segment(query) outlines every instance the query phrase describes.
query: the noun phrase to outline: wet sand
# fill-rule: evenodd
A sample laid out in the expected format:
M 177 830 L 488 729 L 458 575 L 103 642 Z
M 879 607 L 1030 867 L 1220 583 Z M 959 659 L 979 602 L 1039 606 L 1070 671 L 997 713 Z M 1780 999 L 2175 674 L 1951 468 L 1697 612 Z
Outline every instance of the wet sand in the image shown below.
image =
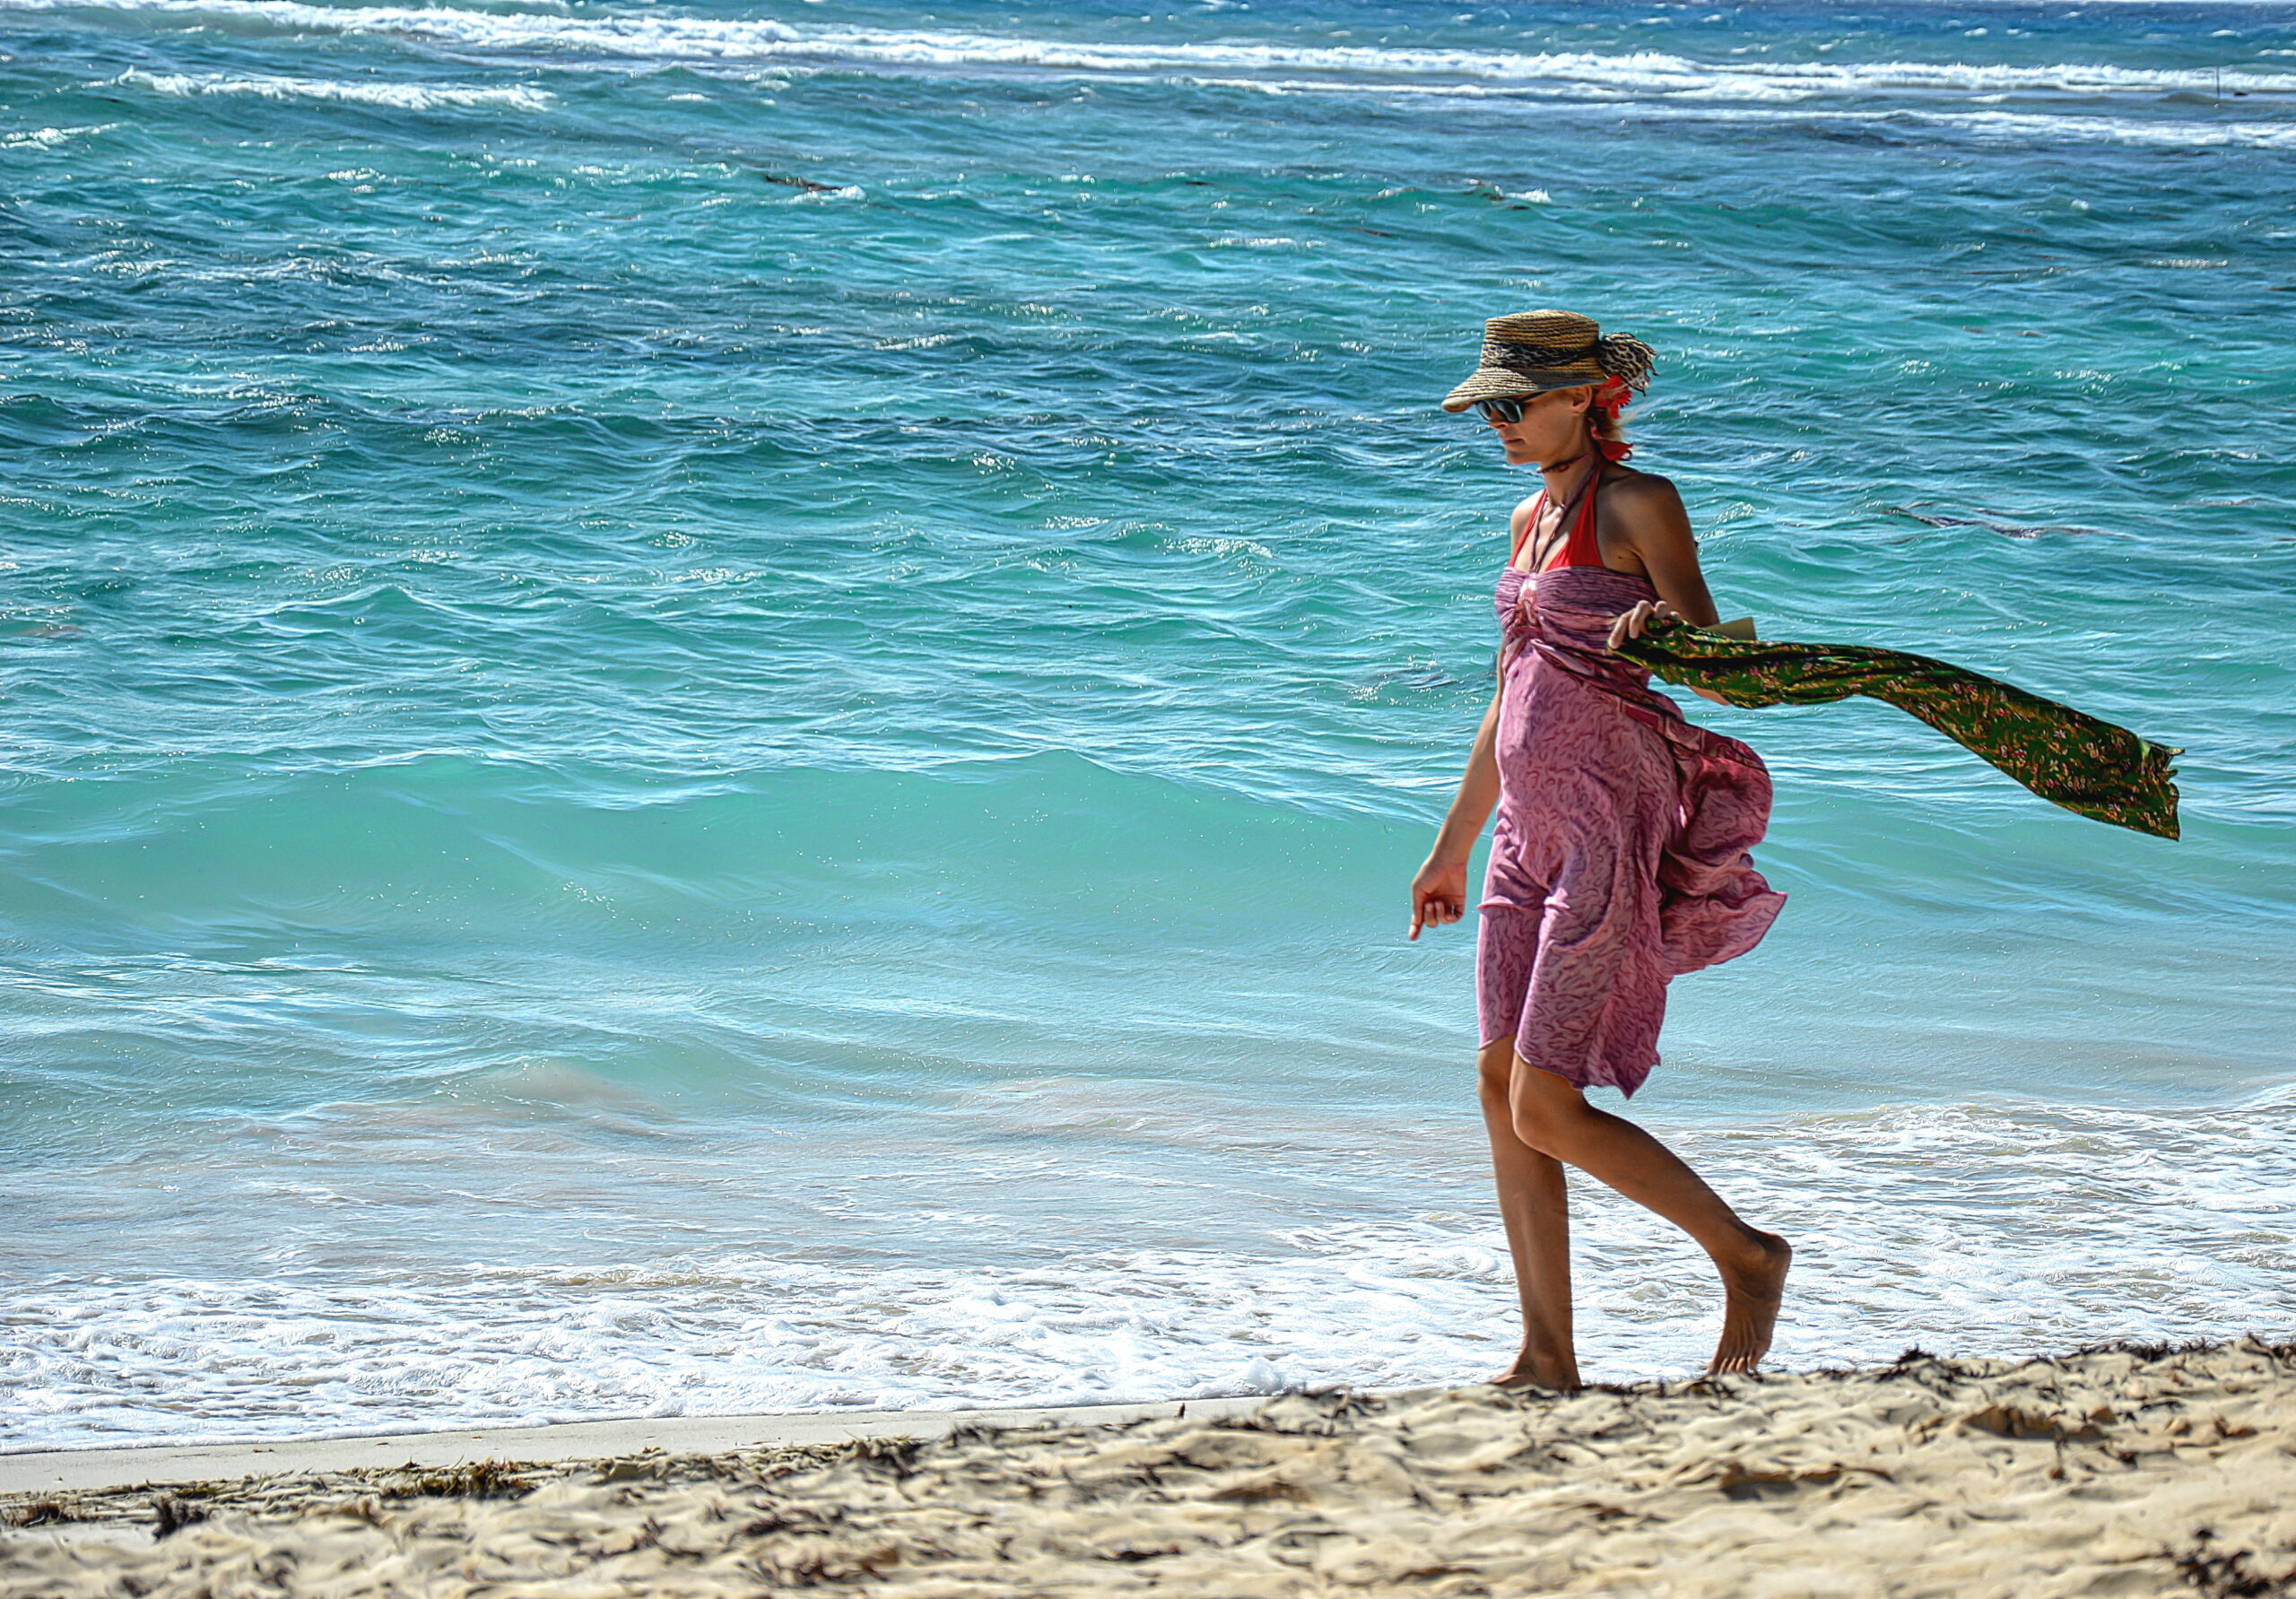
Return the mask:
M 100 1595 L 744 1595 L 818 1588 L 946 1599 L 1152 1593 L 1213 1599 L 1335 1595 L 2246 1595 L 2276 1593 L 2296 1570 L 2296 1347 L 2249 1342 L 2211 1349 L 2099 1351 L 2019 1363 L 1907 1359 L 1882 1369 L 1637 1386 L 1565 1396 L 1474 1388 L 1411 1395 L 1289 1396 L 1230 1415 L 1158 1416 L 1114 1424 L 962 1425 L 941 1438 L 889 1437 L 583 1460 L 471 1462 L 18 1493 L 0 1499 L 0 1595 L 23 1599 Z

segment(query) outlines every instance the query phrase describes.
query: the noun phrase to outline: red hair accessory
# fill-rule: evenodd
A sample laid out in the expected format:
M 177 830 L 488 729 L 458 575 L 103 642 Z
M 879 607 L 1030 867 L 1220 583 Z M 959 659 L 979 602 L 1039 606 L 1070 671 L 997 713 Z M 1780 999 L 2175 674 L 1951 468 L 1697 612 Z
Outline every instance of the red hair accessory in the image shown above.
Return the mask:
M 1632 397 L 1628 384 L 1617 376 L 1605 378 L 1598 387 L 1589 406 L 1590 421 L 1597 416 L 1605 422 L 1613 423 Z M 1590 443 L 1606 462 L 1622 463 L 1631 456 L 1633 447 L 1630 442 L 1607 439 L 1590 428 Z

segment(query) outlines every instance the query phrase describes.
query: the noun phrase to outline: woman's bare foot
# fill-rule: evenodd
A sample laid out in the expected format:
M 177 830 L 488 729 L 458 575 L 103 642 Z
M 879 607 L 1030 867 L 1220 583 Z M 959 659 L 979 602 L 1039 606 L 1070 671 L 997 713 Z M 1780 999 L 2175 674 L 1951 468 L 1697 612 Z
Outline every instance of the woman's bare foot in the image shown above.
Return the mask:
M 1573 1360 L 1556 1361 L 1535 1358 L 1527 1352 L 1519 1355 L 1509 1368 L 1490 1379 L 1492 1385 L 1502 1387 L 1535 1386 L 1565 1392 L 1575 1392 L 1582 1386 Z
M 1726 1290 L 1725 1319 L 1716 1352 L 1708 1369 L 1709 1376 L 1754 1371 L 1770 1347 L 1792 1256 L 1791 1246 L 1778 1235 L 1753 1231 L 1744 1257 L 1720 1265 Z

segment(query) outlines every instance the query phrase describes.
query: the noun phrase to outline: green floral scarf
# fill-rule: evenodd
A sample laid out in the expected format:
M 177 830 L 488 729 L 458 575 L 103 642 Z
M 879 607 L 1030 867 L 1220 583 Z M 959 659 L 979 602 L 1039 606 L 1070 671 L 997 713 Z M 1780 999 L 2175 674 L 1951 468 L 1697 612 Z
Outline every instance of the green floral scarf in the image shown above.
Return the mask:
M 1671 683 L 1714 691 L 1738 707 L 1827 703 L 1861 693 L 1891 703 L 1946 734 L 2044 798 L 2085 816 L 2170 839 L 2179 838 L 2178 795 L 2170 759 L 2180 751 L 2151 743 L 2113 724 L 1944 662 L 1892 650 L 1837 645 L 1743 640 L 1679 622 L 1657 621 L 1641 639 L 1626 640 L 1617 651 Z

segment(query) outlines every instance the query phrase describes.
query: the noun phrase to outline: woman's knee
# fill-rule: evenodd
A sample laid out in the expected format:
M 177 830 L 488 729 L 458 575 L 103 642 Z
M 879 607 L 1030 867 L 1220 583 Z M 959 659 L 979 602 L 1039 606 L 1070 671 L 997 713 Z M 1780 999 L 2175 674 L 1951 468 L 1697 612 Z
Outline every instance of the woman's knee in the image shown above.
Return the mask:
M 1518 1061 L 1511 1074 L 1507 1105 L 1510 1124 L 1518 1139 L 1530 1148 L 1554 1158 L 1568 1160 L 1590 1111 L 1578 1090 L 1565 1080 Z
M 1499 1040 L 1482 1048 L 1477 1055 L 1479 1095 L 1485 1110 L 1495 1110 L 1502 1116 L 1509 1114 L 1515 1059 L 1513 1040 L 1509 1038 Z

